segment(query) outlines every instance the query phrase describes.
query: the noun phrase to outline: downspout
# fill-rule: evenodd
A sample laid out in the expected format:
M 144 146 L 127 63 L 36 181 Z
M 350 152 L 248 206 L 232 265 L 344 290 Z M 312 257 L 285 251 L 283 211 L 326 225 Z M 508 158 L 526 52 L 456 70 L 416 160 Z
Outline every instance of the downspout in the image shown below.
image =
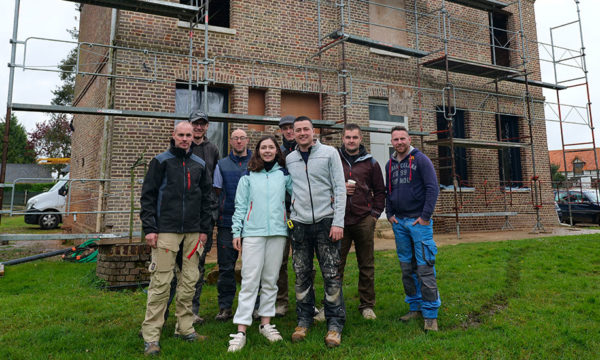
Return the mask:
M 113 8 L 111 14 L 111 22 L 109 46 L 109 51 L 107 71 L 108 77 L 105 100 L 105 106 L 110 109 L 114 108 L 114 78 L 112 77 L 114 70 L 115 49 L 114 49 L 116 34 L 118 10 Z M 112 143 L 111 138 L 113 123 L 113 117 L 106 115 L 103 121 L 103 138 L 101 152 L 101 161 L 99 179 L 106 179 L 109 172 L 109 168 L 110 158 L 109 153 Z M 100 181 L 99 186 L 99 194 L 97 202 L 97 208 L 96 227 L 95 232 L 98 233 L 105 231 L 104 226 L 105 214 L 101 213 L 105 204 L 104 198 L 111 184 L 105 181 Z

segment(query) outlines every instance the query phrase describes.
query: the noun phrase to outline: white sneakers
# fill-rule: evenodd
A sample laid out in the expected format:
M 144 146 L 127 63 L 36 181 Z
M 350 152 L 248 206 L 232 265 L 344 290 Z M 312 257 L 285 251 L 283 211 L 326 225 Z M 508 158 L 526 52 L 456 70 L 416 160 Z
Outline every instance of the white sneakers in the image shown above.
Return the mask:
M 238 332 L 238 333 L 228 335 L 232 338 L 229 342 L 228 352 L 235 352 L 240 350 L 245 346 L 246 342 L 246 336 L 243 332 Z
M 281 341 L 282 337 L 275 325 L 271 324 L 259 325 L 259 332 L 266 338 L 271 342 Z M 239 332 L 235 334 L 230 334 L 231 339 L 229 342 L 228 352 L 236 352 L 240 350 L 245 346 L 246 342 L 246 333 Z
M 282 336 L 273 324 L 267 324 L 263 325 L 259 325 L 259 332 L 264 336 L 271 342 L 281 341 L 282 340 Z

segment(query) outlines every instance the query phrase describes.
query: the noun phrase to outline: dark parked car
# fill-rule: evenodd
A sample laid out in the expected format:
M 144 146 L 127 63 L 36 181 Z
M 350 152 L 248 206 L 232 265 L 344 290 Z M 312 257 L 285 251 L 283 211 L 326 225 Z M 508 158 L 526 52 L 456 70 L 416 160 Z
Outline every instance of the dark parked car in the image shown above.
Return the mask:
M 587 223 L 600 224 L 600 204 L 598 200 L 599 191 L 595 190 L 571 190 L 565 191 L 555 192 L 555 200 L 561 212 L 557 211 L 560 221 L 564 223 L 570 223 L 570 218 L 572 217 L 573 224 L 578 223 Z

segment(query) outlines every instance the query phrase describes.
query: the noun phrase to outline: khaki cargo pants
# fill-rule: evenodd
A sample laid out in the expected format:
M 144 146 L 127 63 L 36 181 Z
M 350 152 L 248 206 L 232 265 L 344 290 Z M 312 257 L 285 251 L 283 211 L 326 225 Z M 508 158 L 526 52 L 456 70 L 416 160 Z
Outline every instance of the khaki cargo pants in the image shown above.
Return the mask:
M 157 248 L 152 250 L 152 261 L 149 269 L 151 273 L 151 280 L 149 286 L 146 313 L 142 328 L 144 342 L 159 341 L 170 291 L 170 284 L 173 277 L 176 255 L 183 240 L 182 269 L 178 276 L 178 282 L 176 300 L 176 309 L 177 325 L 174 334 L 187 335 L 194 332 L 193 324 L 192 301 L 195 291 L 195 285 L 199 277 L 198 265 L 199 255 L 198 251 L 203 251 L 199 241 L 199 233 L 187 233 L 183 234 L 169 233 L 160 233 L 158 237 Z

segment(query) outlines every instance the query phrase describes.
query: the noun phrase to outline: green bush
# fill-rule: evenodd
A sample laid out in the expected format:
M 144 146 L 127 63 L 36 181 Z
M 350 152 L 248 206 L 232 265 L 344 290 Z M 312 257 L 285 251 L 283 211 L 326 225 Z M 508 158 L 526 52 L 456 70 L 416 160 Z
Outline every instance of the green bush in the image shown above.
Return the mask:
M 21 183 L 15 184 L 15 190 L 18 191 L 24 191 L 26 190 L 30 192 L 45 192 L 49 190 L 55 183 L 49 182 L 47 183 Z

